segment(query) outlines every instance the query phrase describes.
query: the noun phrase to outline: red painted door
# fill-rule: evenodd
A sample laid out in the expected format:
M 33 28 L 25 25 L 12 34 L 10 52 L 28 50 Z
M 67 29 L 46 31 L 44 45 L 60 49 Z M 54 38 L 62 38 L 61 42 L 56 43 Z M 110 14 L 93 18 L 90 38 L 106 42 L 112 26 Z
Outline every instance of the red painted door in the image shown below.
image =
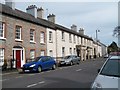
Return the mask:
M 21 50 L 16 50 L 16 66 L 17 68 L 21 68 Z

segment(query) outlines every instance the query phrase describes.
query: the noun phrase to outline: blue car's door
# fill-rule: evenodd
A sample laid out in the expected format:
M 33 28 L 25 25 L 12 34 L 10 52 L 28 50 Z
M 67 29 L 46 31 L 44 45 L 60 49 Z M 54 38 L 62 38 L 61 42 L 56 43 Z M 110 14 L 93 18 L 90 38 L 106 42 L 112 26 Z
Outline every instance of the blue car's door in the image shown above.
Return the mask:
M 43 58 L 42 61 L 42 69 L 48 69 L 52 67 L 53 65 L 53 61 L 50 59 L 52 58 L 47 56 Z
M 43 70 L 47 68 L 47 62 L 45 61 L 47 61 L 46 58 L 47 57 L 42 57 L 41 62 L 42 70 Z
M 52 68 L 53 64 L 54 66 L 54 62 L 53 58 L 49 57 L 48 58 L 48 62 L 47 60 L 48 68 Z

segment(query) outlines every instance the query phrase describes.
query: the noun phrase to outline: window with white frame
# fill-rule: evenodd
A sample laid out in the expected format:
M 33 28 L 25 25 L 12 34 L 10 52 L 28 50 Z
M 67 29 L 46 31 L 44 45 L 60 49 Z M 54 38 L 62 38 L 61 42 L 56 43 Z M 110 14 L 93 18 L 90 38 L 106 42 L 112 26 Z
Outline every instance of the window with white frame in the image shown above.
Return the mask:
M 70 33 L 69 35 L 69 40 L 70 44 L 72 42 L 72 38 Z
M 49 53 L 50 56 L 53 57 L 53 50 L 50 50 Z
M 62 57 L 66 56 L 65 55 L 65 47 L 62 47 Z
M 41 56 L 45 56 L 45 51 L 43 50 L 41 50 Z
M 41 32 L 40 37 L 40 43 L 45 43 L 45 33 L 43 32 Z
M 72 48 L 70 48 L 69 52 L 70 50 L 70 54 L 72 54 Z
M 31 49 L 33 50 L 30 50 L 30 59 L 34 59 L 35 57 L 35 50 Z
M 76 39 L 74 34 L 73 37 L 74 41 L 73 39 L 74 43 L 76 43 Z
M 21 26 L 16 26 L 16 28 L 15 39 L 20 40 L 21 40 L 21 28 L 22 30 Z
M 35 41 L 35 30 L 31 29 L 30 30 L 30 41 L 33 42 Z
M 77 41 L 79 45 L 79 36 L 77 36 Z
M 63 30 L 62 33 L 62 40 L 65 40 L 65 36 Z
M 2 66 L 4 62 L 4 49 L 0 48 L 0 66 Z
M 76 48 L 74 48 L 74 54 L 76 54 Z
M 2 22 L 0 22 L 0 38 L 4 38 L 5 37 L 4 33 L 5 35 L 4 31 L 5 33 L 5 24 Z
M 83 41 L 84 39 L 85 38 L 81 38 L 81 44 L 84 45 Z
M 52 31 L 49 31 L 49 42 L 52 42 L 53 38 L 52 39 L 53 35 Z

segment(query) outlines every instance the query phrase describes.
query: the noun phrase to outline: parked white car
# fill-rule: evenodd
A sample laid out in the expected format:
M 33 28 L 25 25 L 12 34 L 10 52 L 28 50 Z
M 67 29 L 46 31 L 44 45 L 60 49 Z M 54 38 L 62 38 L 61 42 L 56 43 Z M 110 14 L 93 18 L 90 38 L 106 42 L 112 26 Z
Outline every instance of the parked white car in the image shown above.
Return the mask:
M 97 89 L 104 90 L 105 89 L 106 90 L 106 88 L 109 90 L 109 89 L 112 90 L 112 89 L 115 90 L 120 90 L 120 56 L 113 56 L 109 58 L 108 58 L 100 70 L 97 71 L 99 71 L 98 75 L 95 80 L 94 83 L 93 83 L 91 88 L 93 89 L 91 90 L 99 90 Z

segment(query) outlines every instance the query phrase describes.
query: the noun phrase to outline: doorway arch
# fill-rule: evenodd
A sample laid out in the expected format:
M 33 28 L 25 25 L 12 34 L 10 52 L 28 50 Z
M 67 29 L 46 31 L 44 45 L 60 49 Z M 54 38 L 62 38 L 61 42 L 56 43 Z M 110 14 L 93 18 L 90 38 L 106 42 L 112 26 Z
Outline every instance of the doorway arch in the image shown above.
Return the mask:
M 16 68 L 20 68 L 24 65 L 22 64 L 25 64 L 25 51 L 24 47 L 20 46 L 15 46 L 12 48 L 13 54 L 13 58 L 14 62 L 13 67 Z

